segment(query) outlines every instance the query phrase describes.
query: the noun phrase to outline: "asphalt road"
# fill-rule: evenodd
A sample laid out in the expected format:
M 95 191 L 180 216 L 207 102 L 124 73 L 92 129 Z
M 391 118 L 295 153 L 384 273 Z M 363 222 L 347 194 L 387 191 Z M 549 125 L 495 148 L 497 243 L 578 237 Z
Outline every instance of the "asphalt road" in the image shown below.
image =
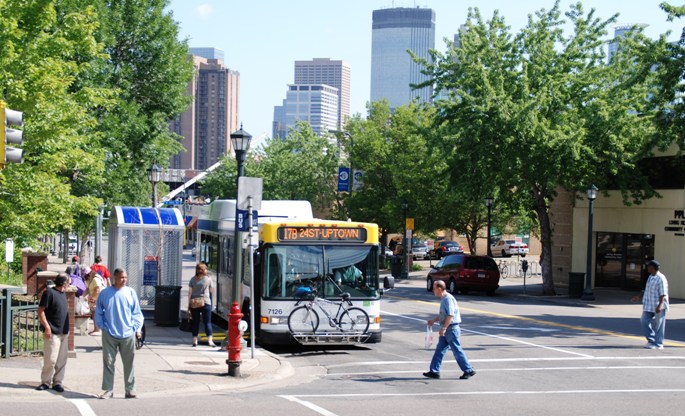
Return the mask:
M 88 407 L 78 408 L 78 402 L 49 399 L 42 403 L 15 403 L 8 414 L 25 414 L 50 409 L 51 413 L 63 415 L 143 415 L 156 414 L 179 415 L 329 415 L 437 415 L 467 412 L 482 415 L 627 415 L 651 413 L 676 414 L 685 401 L 685 334 L 681 333 L 685 319 L 685 304 L 675 304 L 669 318 L 673 333 L 666 336 L 674 341 L 663 350 L 643 350 L 644 339 L 639 336 L 639 306 L 628 303 L 585 305 L 557 304 L 530 297 L 500 295 L 489 297 L 476 294 L 458 297 L 462 315 L 462 342 L 477 375 L 469 380 L 458 380 L 461 373 L 450 353 L 446 356 L 440 380 L 425 379 L 421 373 L 427 370 L 433 351 L 424 349 L 425 321 L 437 313 L 439 301 L 426 291 L 424 280 L 399 281 L 397 287 L 388 293 L 383 304 L 383 342 L 362 347 L 289 349 L 275 351 L 294 366 L 295 375 L 270 385 L 229 392 L 188 394 L 174 397 L 147 397 L 135 400 L 88 401 Z

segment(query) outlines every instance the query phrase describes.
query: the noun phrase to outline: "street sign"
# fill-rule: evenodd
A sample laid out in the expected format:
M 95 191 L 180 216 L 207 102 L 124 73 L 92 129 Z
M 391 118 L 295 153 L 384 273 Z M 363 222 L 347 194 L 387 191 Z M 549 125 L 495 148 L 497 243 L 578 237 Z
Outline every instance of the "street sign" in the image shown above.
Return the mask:
M 253 209 L 259 210 L 261 207 L 263 184 L 262 178 L 248 177 L 242 176 L 238 178 L 238 182 L 237 209 L 244 210 L 248 209 L 249 201 L 248 203 L 248 198 L 252 198 L 251 202 L 252 206 L 250 207 Z
M 339 167 L 338 180 L 338 192 L 348 192 L 350 188 L 350 169 L 347 167 L 343 167 Z
M 415 229 L 414 224 L 414 218 L 407 218 L 406 221 L 406 229 L 409 230 L 413 230 Z
M 242 210 L 238 209 L 236 219 L 236 227 L 238 231 L 248 232 L 250 228 L 248 210 Z M 252 216 L 254 223 L 252 228 L 258 228 L 258 213 L 257 209 L 252 211 Z
M 5 262 L 9 263 L 13 262 L 14 244 L 13 239 L 9 238 L 7 238 L 5 242 L 6 253 Z

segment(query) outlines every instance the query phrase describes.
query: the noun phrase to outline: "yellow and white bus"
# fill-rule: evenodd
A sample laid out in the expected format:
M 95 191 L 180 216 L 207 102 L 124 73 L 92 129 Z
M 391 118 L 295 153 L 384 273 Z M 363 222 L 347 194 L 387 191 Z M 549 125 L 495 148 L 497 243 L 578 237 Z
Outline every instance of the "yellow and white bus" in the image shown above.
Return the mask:
M 379 285 L 379 234 L 377 225 L 363 222 L 321 220 L 313 218 L 310 204 L 305 201 L 262 201 L 262 206 L 258 213 L 258 231 L 259 239 L 254 260 L 253 281 L 244 266 L 242 275 L 241 293 L 234 297 L 232 292 L 235 212 L 235 200 L 217 200 L 212 203 L 208 215 L 198 220 L 198 259 L 208 264 L 210 273 L 217 283 L 215 312 L 225 319 L 233 299 L 243 299 L 243 314 L 249 313 L 250 285 L 254 282 L 255 339 L 262 344 L 380 342 L 382 333 L 380 323 L 380 303 L 383 290 Z M 315 290 L 318 297 L 332 302 L 317 302 L 334 317 L 343 293 L 348 293 L 352 306 L 362 308 L 369 317 L 369 327 L 365 334 L 350 337 L 336 332 L 332 325 L 322 322 L 315 331 L 305 336 L 291 333 L 288 324 L 289 313 L 303 300 L 295 292 L 303 286 Z M 242 265 L 249 265 L 246 250 Z

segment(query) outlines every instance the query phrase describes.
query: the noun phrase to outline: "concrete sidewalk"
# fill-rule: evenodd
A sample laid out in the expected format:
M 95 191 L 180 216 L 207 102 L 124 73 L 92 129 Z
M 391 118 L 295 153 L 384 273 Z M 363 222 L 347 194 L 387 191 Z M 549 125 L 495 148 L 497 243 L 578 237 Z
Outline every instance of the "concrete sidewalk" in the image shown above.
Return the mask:
M 152 311 L 144 311 L 145 316 L 146 338 L 143 348 L 137 351 L 135 360 L 136 388 L 139 397 L 160 396 L 176 393 L 229 390 L 252 387 L 288 377 L 294 373 L 290 364 L 264 349 L 256 348 L 252 359 L 250 347 L 241 350 L 241 377 L 228 377 L 228 354 L 225 349 L 213 348 L 202 342 L 196 347 L 192 347 L 192 337 L 190 333 L 181 331 L 178 326 L 158 326 L 150 316 Z M 75 352 L 68 360 L 64 384 L 66 390 L 62 395 L 68 398 L 91 398 L 101 393 L 102 373 L 102 337 L 86 335 L 92 328 L 92 320 L 83 336 L 77 327 L 74 334 Z M 40 373 L 42 365 L 42 356 L 23 356 L 0 360 L 0 402 L 3 397 L 22 395 L 33 400 L 55 392 L 34 391 L 40 383 Z M 123 368 L 118 357 L 116 367 L 114 395 L 118 398 L 124 397 Z M 58 257 L 48 256 L 48 271 L 63 272 L 67 266 Z M 215 343 L 220 344 L 222 330 L 215 328 Z
M 137 351 L 135 360 L 136 388 L 139 397 L 164 396 L 171 394 L 236 389 L 260 385 L 288 377 L 294 372 L 288 362 L 265 350 L 257 348 L 253 359 L 249 348 L 241 350 L 241 377 L 228 377 L 227 351 L 201 344 L 197 347 L 191 347 L 191 333 L 180 331 L 178 327 L 156 326 L 152 319 L 146 319 L 146 339 L 144 347 Z M 102 367 L 101 336 L 78 335 L 78 329 L 75 338 L 75 357 L 70 357 L 67 364 L 63 395 L 68 398 L 91 398 L 101 393 Z M 0 397 L 21 395 L 32 398 L 51 393 L 33 390 L 40 384 L 40 372 L 42 364 L 42 356 L 32 357 L 16 357 L 0 360 Z M 117 360 L 114 393 L 116 398 L 124 398 L 123 371 L 120 359 Z

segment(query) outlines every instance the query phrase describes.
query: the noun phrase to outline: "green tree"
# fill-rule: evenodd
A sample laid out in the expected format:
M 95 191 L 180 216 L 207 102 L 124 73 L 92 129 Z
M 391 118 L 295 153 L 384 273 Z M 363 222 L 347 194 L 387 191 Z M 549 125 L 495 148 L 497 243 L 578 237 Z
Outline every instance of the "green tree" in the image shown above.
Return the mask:
M 25 164 L 12 166 L 0 172 L 0 234 L 14 236 L 20 244 L 34 244 L 37 236 L 52 234 L 62 230 L 75 230 L 83 238 L 91 231 L 100 203 L 148 205 L 150 188 L 145 171 L 155 161 L 164 165 L 171 155 L 181 149 L 177 136 L 169 131 L 168 123 L 188 106 L 189 98 L 185 92 L 192 75 L 192 65 L 188 58 L 186 41 L 177 41 L 178 29 L 170 13 L 165 11 L 168 1 L 100 0 L 0 0 L 0 95 L 11 107 L 25 112 Z
M 391 112 L 387 100 L 370 104 L 368 118 L 354 117 L 346 126 L 342 147 L 345 154 L 349 155 L 348 161 L 352 168 L 363 171 L 363 187 L 344 198 L 345 215 L 357 220 L 377 223 L 382 230 L 383 238 L 390 232 L 401 232 L 404 227 L 402 202 L 406 201 L 408 205 L 407 216 L 415 219 L 416 232 L 433 232 L 436 224 L 435 214 L 440 210 L 433 202 L 443 197 L 443 191 L 447 184 L 443 179 L 444 164 L 429 143 L 429 138 L 433 133 L 434 111 L 432 107 L 415 103 L 400 107 Z
M 591 182 L 603 187 L 612 175 L 621 178 L 631 176 L 637 162 L 652 150 L 653 140 L 645 73 L 636 74 L 630 60 L 623 55 L 607 65 L 603 48 L 608 27 L 615 22 L 616 16 L 603 20 L 595 17 L 593 10 L 586 15 L 580 3 L 573 5 L 565 15 L 573 29 L 569 35 L 562 30 L 564 23 L 558 2 L 549 10 L 541 10 L 530 16 L 526 27 L 513 37 L 503 18 L 496 11 L 490 21 L 484 21 L 477 9 L 471 9 L 458 46 L 451 44 L 447 53 L 432 52 L 432 62 L 423 62 L 438 90 L 449 97 L 438 102 L 439 120 L 451 130 L 456 150 L 449 164 L 462 166 L 469 181 L 496 185 L 494 191 L 499 203 L 514 211 L 521 209 L 534 211 L 540 227 L 544 258 L 542 269 L 544 294 L 555 294 L 551 266 L 552 229 L 548 212 L 549 203 L 554 199 L 558 186 L 572 191 L 585 189 Z M 634 197 L 648 195 L 641 189 L 634 189 Z M 625 181 L 627 191 L 633 181 Z
M 104 152 L 100 146 L 95 110 L 112 105 L 112 92 L 85 81 L 97 71 L 96 62 L 104 59 L 103 46 L 94 36 L 98 26 L 97 15 L 93 6 L 71 12 L 59 9 L 52 1 L 0 1 L 0 96 L 13 108 L 24 111 L 25 123 L 24 164 L 10 166 L 0 173 L 0 235 L 13 236 L 19 245 L 35 245 L 37 237 L 73 227 L 76 216 L 87 213 L 98 204 L 97 199 L 72 194 L 72 186 L 88 182 L 98 187 L 103 170 Z
M 285 140 L 270 139 L 261 147 L 250 153 L 245 165 L 245 175 L 263 178 L 263 199 L 272 200 L 306 200 L 312 203 L 313 208 L 319 212 L 327 212 L 333 204 L 336 191 L 336 179 L 338 155 L 337 148 L 327 137 L 318 137 L 307 123 L 298 123 L 297 127 L 291 130 Z M 211 173 L 202 181 L 201 188 L 203 193 L 207 193 L 216 198 L 235 198 L 235 188 L 237 171 L 235 158 L 225 157 L 220 167 Z

